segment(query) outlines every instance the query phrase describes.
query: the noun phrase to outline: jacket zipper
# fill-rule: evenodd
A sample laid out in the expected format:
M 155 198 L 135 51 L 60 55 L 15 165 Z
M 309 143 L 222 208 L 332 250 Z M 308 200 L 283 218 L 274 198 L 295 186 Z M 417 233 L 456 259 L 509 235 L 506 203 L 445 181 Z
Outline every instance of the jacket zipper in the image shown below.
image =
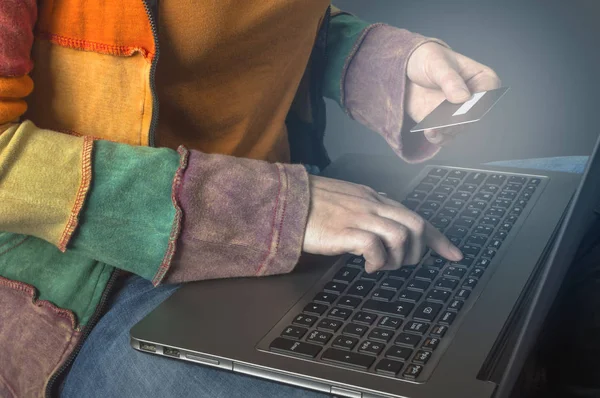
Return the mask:
M 155 139 L 159 113 L 159 103 L 156 88 L 155 77 L 157 64 L 159 57 L 160 51 L 159 51 L 158 30 L 155 16 L 149 4 L 149 0 L 143 0 L 144 5 L 150 24 L 155 46 L 155 53 L 151 64 L 150 73 L 150 89 L 152 97 L 152 114 L 148 138 L 149 146 L 154 147 L 156 143 Z M 157 9 L 158 0 L 155 0 Z
M 100 299 L 99 303 L 86 326 L 84 327 L 82 335 L 79 341 L 71 354 L 61 366 L 52 376 L 49 381 L 45 391 L 45 398 L 52 398 L 52 391 L 56 382 L 71 365 L 78 354 L 87 338 L 98 321 L 99 321 L 103 314 L 113 289 L 112 288 L 122 271 L 116 268 L 112 273 Z

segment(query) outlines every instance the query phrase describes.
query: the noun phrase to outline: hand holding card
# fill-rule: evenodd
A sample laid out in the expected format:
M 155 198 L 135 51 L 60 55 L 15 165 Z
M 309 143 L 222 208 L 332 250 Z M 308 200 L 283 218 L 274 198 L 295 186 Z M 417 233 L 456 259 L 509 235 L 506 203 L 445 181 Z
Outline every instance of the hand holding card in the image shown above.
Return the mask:
M 445 100 L 419 123 L 409 131 L 413 132 L 418 132 L 426 130 L 435 130 L 443 128 L 476 122 L 482 119 L 509 89 L 509 87 L 503 87 L 501 88 L 475 93 L 469 100 L 462 104 L 456 104 Z

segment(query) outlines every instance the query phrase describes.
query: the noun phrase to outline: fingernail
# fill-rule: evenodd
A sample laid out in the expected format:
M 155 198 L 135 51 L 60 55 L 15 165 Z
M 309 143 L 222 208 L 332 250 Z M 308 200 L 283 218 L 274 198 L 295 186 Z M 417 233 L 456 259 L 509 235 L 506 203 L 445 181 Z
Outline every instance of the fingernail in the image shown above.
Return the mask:
M 465 87 L 460 87 L 458 91 L 459 95 L 464 98 L 467 99 L 471 97 L 471 94 L 469 90 Z
M 457 247 L 453 246 L 451 247 L 451 251 L 453 255 L 457 260 L 461 260 L 463 258 L 463 254 L 462 253 Z
M 426 137 L 426 138 L 431 139 L 435 139 L 437 136 L 437 134 L 435 130 L 426 130 L 424 133 Z

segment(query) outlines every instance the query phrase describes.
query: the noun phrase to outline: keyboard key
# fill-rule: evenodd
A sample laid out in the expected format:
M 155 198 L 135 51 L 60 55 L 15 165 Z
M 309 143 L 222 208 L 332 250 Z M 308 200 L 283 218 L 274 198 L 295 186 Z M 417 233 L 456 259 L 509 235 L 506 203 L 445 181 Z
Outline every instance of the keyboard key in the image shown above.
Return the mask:
M 341 293 L 346 289 L 347 285 L 347 284 L 342 283 L 338 282 L 329 282 L 325 285 L 324 289 L 325 291 L 333 293 Z
M 464 289 L 468 289 L 473 290 L 476 285 L 479 279 L 470 277 L 463 282 L 462 288 Z
M 522 207 L 516 206 L 514 207 L 513 207 L 510 213 L 510 215 L 513 215 L 518 216 L 522 213 L 523 209 Z
M 435 187 L 433 186 L 435 185 L 422 183 L 423 184 L 418 185 L 414 190 L 420 192 L 429 193 Z
M 426 364 L 432 355 L 431 351 L 427 351 L 421 350 L 416 353 L 413 359 L 414 362 L 417 363 L 422 364 Z
M 454 312 L 446 311 L 446 312 L 442 314 L 442 315 L 438 321 L 443 324 L 451 325 L 454 320 L 456 316 L 456 313 Z
M 494 201 L 491 206 L 494 207 L 505 209 L 509 208 L 512 204 L 512 200 L 498 199 Z
M 444 303 L 450 298 L 451 292 L 446 290 L 444 290 L 432 289 L 432 291 L 431 289 L 426 297 L 426 300 L 431 301 L 436 301 Z
M 486 238 L 493 233 L 494 229 L 493 227 L 485 225 L 478 225 L 473 232 L 476 234 L 485 236 Z
M 314 297 L 313 301 L 322 303 L 331 304 L 340 296 L 334 294 L 322 292 L 320 293 L 319 293 Z
M 375 357 L 367 355 L 339 350 L 332 348 L 328 348 L 323 354 L 321 358 L 325 361 L 332 362 L 342 365 L 347 366 L 353 367 L 366 370 L 372 365 L 375 360 Z
M 423 343 L 421 347 L 421 348 L 425 350 L 434 351 L 437 347 L 439 345 L 440 339 L 435 337 L 428 337 Z
M 404 325 L 403 331 L 408 332 L 415 333 L 421 335 L 422 335 L 426 333 L 430 326 L 430 324 L 428 323 L 413 321 L 411 321 Z
M 496 185 L 501 186 L 506 180 L 506 175 L 498 174 L 492 174 L 487 178 L 486 183 L 487 184 Z
M 309 315 L 301 314 L 300 314 L 296 316 L 292 322 L 295 325 L 301 326 L 310 327 L 315 323 L 318 317 Z
M 375 284 L 374 282 L 363 280 L 358 280 L 360 281 L 355 282 L 348 291 L 347 294 L 361 297 L 365 297 L 370 291 L 374 286 Z
M 392 346 L 386 351 L 385 356 L 387 358 L 398 359 L 396 360 L 406 361 L 412 354 L 413 350 L 405 347 Z
M 465 183 L 476 185 L 480 185 L 486 178 L 488 176 L 484 173 L 478 172 L 473 172 L 475 173 L 471 173 L 465 180 Z
M 329 312 L 329 316 L 333 318 L 345 320 L 351 315 L 353 311 L 349 309 L 345 309 L 337 307 L 336 307 Z
M 450 208 L 442 208 L 439 212 L 438 214 L 439 216 L 447 218 L 452 219 L 458 215 L 458 211 L 456 209 Z
M 458 285 L 460 281 L 456 279 L 442 278 L 436 282 L 435 287 L 441 289 L 453 291 Z
M 290 327 L 285 328 L 282 333 L 281 336 L 286 337 L 294 339 L 301 339 L 308 330 L 306 328 L 293 326 L 288 326 Z
M 416 308 L 413 315 L 414 319 L 418 319 L 431 322 L 437 315 L 442 308 L 442 304 L 427 302 L 423 302 Z
M 461 213 L 461 218 L 470 218 L 477 219 L 481 214 L 481 210 L 475 209 L 467 209 Z
M 365 342 L 361 343 L 358 349 L 359 352 L 368 354 L 377 355 L 382 351 L 385 346 L 385 344 L 379 342 L 367 341 L 363 341 Z
M 362 309 L 379 313 L 393 315 L 402 317 L 406 317 L 413 310 L 415 305 L 411 303 L 401 301 L 391 302 L 385 302 L 374 300 L 367 300 L 363 305 Z
M 507 232 L 503 231 L 499 231 L 494 235 L 493 239 L 503 241 L 505 240 L 508 234 Z
M 335 347 L 350 350 L 357 344 L 359 340 L 357 338 L 346 336 L 339 336 L 333 341 L 332 346 Z
M 376 281 L 380 280 L 383 276 L 384 278 L 385 272 L 383 271 L 376 271 L 378 272 L 369 273 L 365 272 L 361 275 L 361 279 L 365 280 Z
M 460 170 L 451 170 L 447 176 L 448 177 L 460 179 L 464 178 L 467 174 L 467 172 Z
M 489 265 L 491 261 L 489 258 L 481 258 L 475 263 L 475 267 L 487 268 Z
M 493 194 L 485 193 L 478 193 L 472 198 L 476 201 L 483 201 L 488 202 L 493 198 Z
M 395 361 L 387 359 L 381 359 L 374 369 L 378 373 L 392 376 L 396 376 L 401 370 L 403 366 L 402 362 Z
M 513 224 L 509 223 L 504 223 L 500 225 L 499 230 L 506 233 L 510 232 L 511 229 Z
M 457 189 L 458 192 L 463 192 L 472 194 L 476 191 L 477 187 L 476 185 L 470 184 L 464 184 L 460 186 Z
M 317 329 L 332 332 L 336 332 L 342 324 L 344 322 L 342 322 L 338 320 L 328 319 L 327 318 L 322 320 L 317 324 Z
M 321 315 L 328 309 L 328 306 L 326 305 L 314 303 L 309 303 L 304 307 L 303 312 L 310 314 Z
M 458 311 L 456 312 L 460 311 L 460 310 L 464 304 L 464 301 L 455 299 L 451 301 L 447 308 L 449 310 Z
M 347 308 L 355 309 L 356 308 L 360 305 L 362 301 L 360 298 L 348 296 L 343 296 L 338 303 L 338 306 L 342 307 Z
M 452 226 L 445 234 L 449 236 L 453 236 L 457 237 L 462 238 L 468 233 L 468 228 L 459 226 Z
M 460 217 L 454 224 L 454 226 L 460 226 L 469 229 L 474 225 L 475 221 L 475 219 L 471 218 Z
M 486 216 L 481 219 L 480 223 L 484 225 L 489 225 L 495 227 L 500 221 L 500 219 L 496 217 L 490 216 Z
M 522 185 L 520 184 L 508 183 L 504 188 L 505 191 L 518 193 L 522 188 Z
M 296 355 L 304 357 L 314 358 L 320 352 L 321 348 L 320 346 L 308 343 L 300 342 L 287 339 L 283 338 L 276 338 L 270 345 L 270 350 L 283 353 Z
M 484 185 L 480 190 L 479 192 L 483 193 L 487 193 L 494 194 L 501 189 L 501 188 L 495 185 L 491 185 L 487 184 L 489 185 Z
M 446 175 L 448 172 L 448 170 L 443 168 L 434 168 L 427 174 L 430 176 L 438 177 L 440 178 L 446 176 Z
M 426 209 L 419 209 L 417 212 L 423 219 L 428 220 L 435 214 L 435 211 Z
M 392 337 L 393 337 L 394 333 L 393 331 L 378 328 L 374 328 L 369 334 L 367 338 L 370 340 L 378 341 L 386 343 L 389 342 Z
M 462 245 L 460 248 L 461 252 L 466 256 L 470 256 L 475 257 L 478 255 L 481 250 L 481 246 L 475 246 L 467 244 L 466 245 Z
M 470 293 L 470 290 L 464 289 L 460 289 L 457 293 L 455 297 L 455 298 L 465 300 L 469 297 Z
M 404 280 L 408 279 L 414 270 L 416 268 L 413 266 L 405 266 L 390 272 L 389 275 L 390 278 L 402 279 Z
M 404 200 L 400 203 L 410 210 L 415 211 L 419 206 L 421 203 L 421 202 L 414 200 Z
M 527 182 L 527 178 L 526 177 L 516 176 L 511 176 L 510 178 L 509 176 L 508 182 L 511 183 L 524 184 Z
M 435 269 L 425 268 L 420 268 L 415 274 L 415 278 L 424 280 L 429 281 L 433 281 L 437 276 L 439 272 L 439 271 Z
M 536 186 L 534 185 L 527 185 L 524 190 L 524 192 L 527 192 L 533 194 L 535 192 L 536 188 Z
M 450 264 L 453 266 L 463 266 L 467 267 L 471 266 L 474 260 L 474 258 L 472 257 L 464 257 L 463 259 L 457 262 L 454 262 Z
M 534 185 L 536 186 L 540 184 L 541 180 L 540 178 L 531 178 L 529 181 L 529 185 Z
M 410 363 L 404 371 L 402 376 L 408 379 L 416 379 L 419 375 L 421 372 L 423 368 L 423 366 L 416 364 L 415 364 Z
M 438 215 L 429 221 L 436 229 L 443 229 L 447 227 L 450 224 L 451 220 L 450 218 Z
M 382 289 L 378 289 L 372 294 L 372 298 L 375 299 L 385 301 L 391 301 L 395 294 L 395 292 L 391 290 Z
M 487 207 L 487 203 L 488 202 L 475 200 L 468 203 L 467 208 L 468 209 L 482 210 Z
M 421 182 L 421 183 L 425 183 L 435 185 L 441 180 L 439 177 L 431 176 L 426 176 Z
M 407 284 L 407 288 L 419 291 L 423 291 L 428 289 L 430 285 L 430 283 L 426 281 L 413 279 Z
M 440 208 L 440 203 L 432 201 L 427 201 L 422 205 L 421 205 L 420 209 L 425 209 L 435 211 Z
M 309 342 L 324 345 L 330 340 L 333 335 L 332 334 L 327 332 L 323 332 L 315 330 L 311 332 L 308 336 L 306 340 Z
M 495 217 L 503 217 L 506 212 L 506 210 L 501 208 L 489 208 L 485 213 L 486 216 Z
M 519 207 L 523 207 L 523 208 L 527 205 L 528 201 L 523 199 L 519 199 L 515 204 Z
M 448 327 L 444 325 L 437 325 L 432 328 L 430 335 L 432 336 L 441 338 L 444 337 L 444 336 L 448 329 Z
M 427 195 L 427 193 L 414 191 L 407 195 L 406 200 L 412 200 L 420 202 L 421 201 L 425 199 Z
M 443 274 L 445 277 L 452 278 L 462 279 L 462 277 L 466 274 L 467 270 L 466 268 L 454 266 L 450 266 L 445 269 L 445 270 Z
M 353 321 L 359 323 L 370 325 L 377 319 L 377 316 L 373 314 L 365 312 L 359 312 L 353 317 Z
M 495 256 L 496 252 L 494 249 L 488 248 L 490 249 L 485 249 L 481 256 L 482 258 L 491 259 Z
M 503 191 L 498 194 L 498 199 L 511 201 L 515 199 L 516 197 L 516 193 L 514 192 L 507 191 Z
M 404 281 L 400 279 L 396 279 L 388 278 L 381 283 L 381 288 L 388 289 L 395 291 L 399 290 L 403 285 Z
M 467 240 L 467 245 L 478 246 L 484 246 L 488 238 L 487 236 L 473 235 L 471 235 Z M 481 226 L 476 227 L 479 228 L 488 228 L 490 227 Z M 477 229 L 473 232 L 477 233 Z
M 485 270 L 484 268 L 474 268 L 469 275 L 469 278 L 473 278 L 478 279 L 482 276 Z
M 352 256 L 352 257 L 347 263 L 347 265 L 353 266 L 351 265 L 362 267 L 365 265 L 365 259 L 361 256 Z
M 464 201 L 462 202 L 468 201 L 471 197 L 471 195 L 467 193 L 463 192 L 459 192 L 454 194 L 451 196 L 451 199 L 455 200 Z
M 350 323 L 346 325 L 342 331 L 342 334 L 346 335 L 355 336 L 360 338 L 361 337 L 365 334 L 368 329 L 368 326 Z
M 524 192 L 520 197 L 520 200 L 528 201 L 531 198 L 532 194 L 533 193 L 528 192 Z
M 396 330 L 400 327 L 402 323 L 402 319 L 388 316 L 383 316 L 380 320 L 378 324 L 379 326 L 387 328 Z
M 443 202 L 447 199 L 447 195 L 441 194 L 442 193 L 437 193 L 433 192 L 435 193 L 430 194 L 427 198 L 428 201 Z
M 447 195 L 451 194 L 453 192 L 453 188 L 450 186 L 438 186 L 434 191 L 435 193 L 439 193 Z
M 355 279 L 359 272 L 359 270 L 352 268 L 346 267 L 342 267 L 336 274 L 333 279 L 336 281 L 340 282 L 349 283 L 353 281 Z
M 445 186 L 456 187 L 460 184 L 461 181 L 459 179 L 451 178 L 445 178 L 441 183 L 441 185 Z
M 493 240 L 489 243 L 488 248 L 492 248 L 496 250 L 497 250 L 501 247 L 502 243 L 502 241 L 500 240 Z
M 407 347 L 415 348 L 419 343 L 421 339 L 421 337 L 417 335 L 409 333 L 400 333 L 397 337 L 394 342 L 394 344 L 398 345 L 409 346 Z
M 465 205 L 465 202 L 461 200 L 451 199 L 447 201 L 444 206 L 450 208 L 456 209 L 459 210 Z
M 398 299 L 399 300 L 404 300 L 414 302 L 418 301 L 422 297 L 422 293 L 412 290 L 405 289 L 399 294 Z

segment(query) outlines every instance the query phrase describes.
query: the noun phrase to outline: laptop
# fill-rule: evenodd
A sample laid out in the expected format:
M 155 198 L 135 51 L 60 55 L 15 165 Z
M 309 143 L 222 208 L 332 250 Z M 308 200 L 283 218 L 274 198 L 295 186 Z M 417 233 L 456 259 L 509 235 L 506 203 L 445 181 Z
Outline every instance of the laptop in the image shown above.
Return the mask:
M 263 378 L 344 397 L 469 398 L 509 397 L 525 359 L 536 339 L 578 245 L 599 212 L 600 180 L 599 138 L 584 175 L 494 167 L 476 168 L 441 165 L 378 167 L 379 158 L 343 157 L 329 168 L 327 175 L 368 184 L 412 208 L 441 230 L 465 253 L 465 259 L 452 264 L 429 250 L 417 266 L 402 266 L 399 270 L 366 274 L 362 257 L 347 255 L 334 258 L 315 256 L 303 257 L 293 273 L 271 277 L 204 281 L 187 284 L 131 329 L 131 346 L 140 351 Z M 405 170 L 419 170 L 410 177 Z

